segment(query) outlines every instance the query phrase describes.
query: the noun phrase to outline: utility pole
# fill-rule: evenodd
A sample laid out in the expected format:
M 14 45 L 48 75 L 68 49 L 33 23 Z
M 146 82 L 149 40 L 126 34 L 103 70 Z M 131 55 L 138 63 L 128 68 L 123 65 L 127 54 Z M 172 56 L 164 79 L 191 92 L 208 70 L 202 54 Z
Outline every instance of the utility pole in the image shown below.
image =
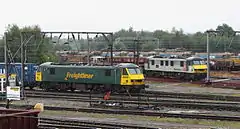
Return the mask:
M 88 65 L 90 65 L 90 48 L 89 35 L 87 33 L 87 39 L 88 49 L 88 53 L 87 57 Z
M 210 83 L 210 52 L 209 48 L 210 50 L 209 45 L 209 33 L 207 33 L 207 81 L 206 79 L 207 83 Z
M 135 60 L 136 54 L 136 44 L 137 40 L 132 41 L 134 42 L 133 47 L 133 63 L 136 63 L 136 58 Z
M 25 56 L 24 51 L 25 53 L 24 48 L 25 46 L 23 41 L 23 37 L 22 33 L 20 33 L 21 41 L 21 67 L 22 65 L 21 70 L 21 96 L 24 97 L 24 82 L 25 68 L 25 64 L 24 66 L 25 58 L 24 60 Z
M 134 63 L 138 65 L 139 65 L 139 39 L 138 36 L 136 40 L 134 40 Z
M 210 51 L 209 38 L 209 34 L 212 33 L 216 33 L 214 34 L 218 33 L 222 33 L 220 34 L 227 33 L 223 31 L 216 31 L 208 30 L 207 32 L 206 30 L 207 40 L 207 80 L 206 80 L 208 84 L 211 83 L 210 76 Z M 233 37 L 235 35 L 237 34 L 235 33 L 240 33 L 240 31 L 233 31 L 234 33 Z M 224 49 L 226 52 L 226 48 L 225 50 L 226 46 L 225 48 L 226 44 L 224 42 Z
M 150 39 L 144 39 L 139 36 L 139 34 L 135 37 L 130 37 L 132 38 L 126 37 L 125 36 L 125 40 L 123 36 L 123 39 L 119 38 L 118 38 L 115 40 L 122 41 L 133 41 L 133 55 L 134 53 L 133 59 L 133 63 L 137 64 L 138 66 L 139 64 L 140 49 L 139 51 L 140 47 L 140 42 L 141 44 L 145 41 L 150 41 L 159 43 L 159 39 L 155 38 L 150 37 L 152 38 Z
M 139 54 L 140 56 L 139 49 L 139 41 L 138 39 L 136 48 L 137 50 L 137 57 L 136 64 L 139 65 Z
M 5 84 L 4 89 L 8 90 L 7 89 L 7 86 L 9 86 L 8 69 L 8 51 L 7 36 L 7 32 L 5 32 L 4 35 L 4 50 L 5 64 Z M 9 107 L 10 101 L 6 98 L 7 101 L 6 106 L 7 110 Z
M 111 58 L 111 66 L 113 66 L 113 41 L 114 43 L 113 37 L 113 33 L 109 34 L 111 35 L 110 40 L 110 52 L 111 56 L 110 54 Z
M 139 47 L 140 35 L 141 34 L 137 33 L 135 43 L 134 50 L 135 48 L 134 52 L 134 63 L 138 65 L 139 65 Z M 135 54 L 137 51 L 137 55 L 135 55 Z M 135 51 L 136 51 L 136 52 L 135 53 Z
M 8 51 L 7 38 L 7 34 L 5 31 L 4 36 L 4 50 L 5 64 L 5 88 L 9 85 L 8 70 Z

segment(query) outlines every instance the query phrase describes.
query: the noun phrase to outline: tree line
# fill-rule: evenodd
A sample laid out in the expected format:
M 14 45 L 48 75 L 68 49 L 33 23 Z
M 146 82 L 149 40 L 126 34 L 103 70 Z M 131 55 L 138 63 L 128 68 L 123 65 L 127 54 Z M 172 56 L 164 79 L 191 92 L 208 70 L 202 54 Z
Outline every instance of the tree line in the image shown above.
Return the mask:
M 13 24 L 8 26 L 6 30 L 7 34 L 7 41 L 9 49 L 15 62 L 20 62 L 20 43 L 21 38 L 20 35 L 20 31 L 32 31 L 37 32 L 35 36 L 26 44 L 26 62 L 36 63 L 40 63 L 48 61 L 58 61 L 58 56 L 56 55 L 56 51 L 69 51 L 73 50 L 78 51 L 83 51 L 88 49 L 88 45 L 90 45 L 91 51 L 96 50 L 106 50 L 108 47 L 108 42 L 106 42 L 103 36 L 90 37 L 89 40 L 82 38 L 75 40 L 71 37 L 59 39 L 56 36 L 52 38 L 48 36 L 43 37 L 41 33 L 41 28 L 36 25 L 32 26 L 28 26 L 20 28 L 18 25 Z M 164 48 L 168 49 L 183 48 L 190 51 L 197 52 L 206 52 L 206 32 L 198 32 L 190 34 L 184 33 L 183 29 L 176 29 L 174 26 L 171 31 L 160 30 L 156 30 L 152 32 L 148 31 L 135 31 L 131 26 L 127 29 L 122 29 L 114 33 L 113 36 L 114 41 L 113 44 L 114 50 L 133 50 L 135 46 L 133 44 L 138 43 L 140 51 L 152 51 L 156 49 L 160 49 Z M 240 49 L 239 40 L 239 35 L 234 34 L 234 29 L 230 26 L 226 24 L 221 24 L 216 27 L 216 29 L 208 29 L 211 30 L 219 30 L 225 33 L 209 34 L 210 50 L 212 52 L 236 52 Z M 3 62 L 4 60 L 4 43 L 2 39 L 0 39 L 0 55 L 1 53 L 0 61 Z M 25 35 L 26 37 L 30 38 L 30 35 Z M 135 41 L 138 39 L 138 42 Z

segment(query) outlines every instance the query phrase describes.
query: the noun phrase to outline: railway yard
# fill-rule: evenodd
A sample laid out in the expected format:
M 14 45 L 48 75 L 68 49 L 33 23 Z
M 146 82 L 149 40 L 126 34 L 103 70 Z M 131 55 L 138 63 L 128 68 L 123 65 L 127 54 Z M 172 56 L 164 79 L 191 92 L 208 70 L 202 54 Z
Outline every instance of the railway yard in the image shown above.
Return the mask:
M 239 70 L 240 66 L 240 54 L 232 53 L 225 53 L 219 58 L 212 59 L 201 57 L 207 55 L 197 53 L 185 54 L 188 52 L 176 50 L 178 52 L 159 52 L 159 50 L 152 52 L 140 52 L 134 49 L 134 52 L 125 53 L 123 57 L 119 51 L 113 51 L 113 44 L 109 45 L 108 52 L 100 51 L 90 52 L 90 50 L 86 51 L 71 51 L 55 52 L 59 59 L 58 61 L 53 61 L 49 60 L 36 63 L 31 63 L 23 62 L 24 55 L 24 51 L 21 51 L 21 63 L 15 63 L 12 58 L 9 63 L 7 58 L 5 63 L 0 63 L 1 81 L 1 101 L 0 128 L 6 129 L 29 128 L 26 126 L 34 126 L 33 129 L 75 129 L 82 128 L 86 129 L 99 128 L 124 128 L 174 129 L 240 129 L 240 74 Z M 41 32 L 41 34 L 50 34 L 51 39 L 53 34 L 59 33 L 59 39 L 62 34 L 70 35 L 74 38 L 76 34 L 86 34 L 89 40 L 88 34 L 102 35 L 109 44 L 114 43 L 112 42 L 113 33 L 103 32 Z M 30 35 L 34 32 L 23 32 Z
M 121 93 L 111 94 L 109 101 L 103 99 L 104 94 L 84 92 L 80 91 L 71 92 L 71 91 L 47 91 L 37 88 L 32 90 L 28 89 L 25 90 L 25 99 L 21 101 L 14 101 L 10 104 L 10 108 L 32 109 L 36 103 L 40 103 L 44 104 L 44 110 L 39 115 L 39 128 L 145 128 L 182 129 L 222 129 L 227 128 L 235 129 L 239 128 L 240 114 L 239 112 L 240 108 L 240 91 L 233 89 L 227 89 L 208 87 L 200 87 L 195 84 L 190 84 L 175 82 L 161 83 L 156 81 L 152 82 L 148 81 L 149 87 L 144 93 L 131 93 L 130 96 L 126 93 Z M 1 102 L 1 106 L 5 106 L 5 102 Z
M 14 1 L 14 0 L 0 2 L 4 5 L 0 9 L 2 13 L 0 27 L 0 129 L 240 129 L 240 27 L 239 8 L 236 1 L 209 1 L 171 0 L 167 1 L 151 0 L 132 1 L 116 0 L 93 0 L 83 1 L 75 0 L 41 1 L 35 2 L 28 0 Z
M 229 72 L 223 71 L 211 71 L 211 83 L 207 84 L 204 80 L 185 80 L 167 76 L 145 76 L 140 72 L 137 71 L 138 67 L 135 65 L 121 63 L 115 67 L 89 66 L 80 66 L 56 64 L 51 64 L 47 64 L 39 65 L 35 75 L 31 73 L 29 74 L 36 77 L 37 85 L 26 87 L 20 101 L 10 101 L 7 105 L 4 99 L 0 103 L 1 107 L 6 107 L 11 109 L 34 110 L 40 110 L 39 114 L 35 117 L 38 121 L 37 128 L 45 129 L 62 128 L 60 129 L 71 128 L 129 128 L 170 129 L 236 129 L 240 128 L 239 122 L 240 120 L 240 95 L 239 86 L 240 82 L 238 79 L 239 75 L 238 71 L 233 71 Z M 97 85 L 92 84 L 94 81 L 104 83 L 103 81 L 93 78 L 97 76 L 106 76 L 108 83 L 112 83 L 116 74 L 120 74 L 120 85 L 122 85 L 122 78 L 133 77 L 140 79 L 146 78 L 144 81 L 127 83 L 124 85 L 133 85 L 146 86 L 144 90 L 137 90 L 137 92 L 120 92 L 110 89 L 110 93 L 106 86 L 101 90 L 97 90 Z M 119 70 L 126 69 L 128 76 L 124 76 L 120 73 L 116 73 L 110 77 L 104 73 L 105 68 Z M 64 71 L 72 71 L 77 68 L 86 70 L 82 74 L 74 72 L 60 73 Z M 59 83 L 49 83 L 49 80 L 64 78 L 65 82 Z M 57 76 L 49 76 L 45 69 L 49 67 L 50 74 L 57 74 Z M 92 81 L 80 81 L 79 78 L 92 79 Z M 84 85 L 71 84 L 71 82 L 77 82 Z M 115 79 L 113 87 L 119 84 Z M 56 71 L 50 70 L 54 67 L 59 68 Z M 134 74 L 130 72 L 130 70 L 137 70 Z M 28 85 L 32 81 L 36 81 L 30 79 Z M 139 76 L 132 76 L 137 73 Z M 84 74 L 90 72 L 91 70 L 91 74 Z M 84 88 L 77 88 L 86 86 Z M 101 70 L 101 72 L 96 71 Z

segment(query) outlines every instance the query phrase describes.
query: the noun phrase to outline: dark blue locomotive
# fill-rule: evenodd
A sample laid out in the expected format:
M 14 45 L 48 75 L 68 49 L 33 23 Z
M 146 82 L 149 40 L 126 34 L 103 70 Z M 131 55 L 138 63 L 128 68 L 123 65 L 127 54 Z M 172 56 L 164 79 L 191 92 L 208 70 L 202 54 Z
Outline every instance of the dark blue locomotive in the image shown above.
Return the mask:
M 33 63 L 25 63 L 25 71 L 24 84 L 25 86 L 34 87 L 36 83 L 35 78 L 35 73 L 38 67 L 38 65 Z M 9 74 L 12 75 L 10 74 L 15 74 L 16 76 L 16 83 L 17 85 L 21 85 L 21 69 L 22 67 L 21 63 L 11 63 L 10 65 L 9 63 L 8 70 Z M 0 74 L 4 74 L 5 72 L 5 63 L 0 63 Z

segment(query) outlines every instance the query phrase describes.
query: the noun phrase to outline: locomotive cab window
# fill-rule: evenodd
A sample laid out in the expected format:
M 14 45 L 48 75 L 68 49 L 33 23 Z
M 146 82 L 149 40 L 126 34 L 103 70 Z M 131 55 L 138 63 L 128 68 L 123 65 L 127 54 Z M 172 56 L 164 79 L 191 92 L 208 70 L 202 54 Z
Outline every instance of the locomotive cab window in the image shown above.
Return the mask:
M 180 61 L 180 66 L 183 67 L 184 65 L 184 61 Z
M 165 66 L 168 66 L 168 61 L 165 61 Z
M 162 61 L 160 63 L 162 67 L 164 65 L 164 61 Z
M 174 62 L 172 61 L 170 61 L 170 65 L 173 66 L 174 66 Z
M 126 68 L 125 68 L 123 69 L 122 70 L 122 75 L 128 75 L 127 70 L 126 72 Z
M 50 68 L 50 73 L 51 75 L 55 74 L 55 68 Z
M 111 76 L 111 70 L 106 70 L 105 72 L 105 76 Z
M 142 73 L 140 69 L 138 68 L 128 68 L 129 75 L 130 74 L 141 74 Z
M 204 61 L 200 60 L 194 60 L 193 63 L 195 65 L 200 65 L 205 64 Z
M 155 65 L 155 61 L 153 60 L 151 60 L 151 65 Z

